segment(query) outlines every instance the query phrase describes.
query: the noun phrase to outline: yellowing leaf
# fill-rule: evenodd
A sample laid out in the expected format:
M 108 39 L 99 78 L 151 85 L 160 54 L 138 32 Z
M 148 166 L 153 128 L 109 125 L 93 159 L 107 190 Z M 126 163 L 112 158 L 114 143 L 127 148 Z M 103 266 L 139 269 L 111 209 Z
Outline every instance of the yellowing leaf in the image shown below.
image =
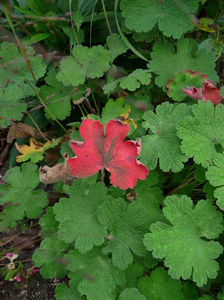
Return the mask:
M 30 146 L 26 145 L 18 145 L 17 143 L 15 144 L 17 149 L 22 155 L 18 155 L 16 158 L 17 163 L 18 162 L 22 162 L 26 161 L 30 159 L 32 161 L 31 162 L 35 163 L 42 160 L 44 157 L 44 155 L 43 155 L 45 151 L 58 145 L 61 140 L 60 138 L 56 139 L 52 141 L 49 141 L 45 143 L 44 144 L 40 143 L 33 138 L 31 138 L 30 141 Z
M 200 18 L 199 23 L 196 22 L 195 25 L 197 28 L 203 31 L 214 33 L 216 31 L 214 25 L 214 20 L 210 18 Z
M 121 115 L 117 118 L 124 124 L 133 124 L 134 128 L 137 129 L 137 125 L 135 121 L 133 119 L 129 118 L 129 116 L 131 109 L 130 111 L 130 106 L 127 106 L 127 109 L 125 113 L 119 114 Z

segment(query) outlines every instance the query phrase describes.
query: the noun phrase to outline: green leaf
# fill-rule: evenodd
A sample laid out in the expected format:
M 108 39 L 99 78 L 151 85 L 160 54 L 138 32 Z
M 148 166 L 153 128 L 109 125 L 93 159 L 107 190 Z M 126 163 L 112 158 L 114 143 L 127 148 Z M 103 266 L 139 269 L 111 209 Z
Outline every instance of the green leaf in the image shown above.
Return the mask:
M 138 278 L 142 276 L 143 276 L 144 272 L 144 266 L 136 263 L 129 265 L 129 267 L 125 270 L 126 274 L 126 278 L 127 280 L 125 286 L 127 288 L 131 288 L 136 286 Z
M 192 39 L 182 38 L 177 41 L 176 52 L 174 49 L 174 45 L 168 42 L 159 42 L 155 43 L 153 47 L 153 51 L 151 54 L 152 60 L 149 64 L 149 68 L 158 75 L 155 80 L 156 84 L 164 89 L 166 87 L 166 83 L 172 78 L 174 77 L 177 72 L 183 72 L 189 69 L 195 71 L 200 71 L 201 73 L 205 73 L 208 77 L 216 83 L 218 81 L 218 77 L 215 70 L 215 54 L 212 52 L 207 52 L 206 49 L 200 49 L 196 41 Z
M 150 172 L 152 173 L 143 181 L 139 181 L 135 187 L 135 191 L 137 196 L 134 202 L 138 203 L 144 206 L 147 219 L 147 220 L 144 225 L 144 227 L 149 228 L 152 223 L 159 221 L 165 221 L 165 219 L 160 208 L 162 204 L 163 200 L 163 195 L 162 191 L 159 187 L 155 186 L 150 186 L 150 184 L 153 179 L 152 174 L 154 173 Z
M 137 42 L 150 43 L 153 39 L 155 37 L 159 35 L 159 32 L 157 27 L 154 27 L 153 29 L 147 32 L 135 32 L 133 35 L 133 39 Z
M 126 114 L 129 110 L 130 112 L 130 106 L 126 105 L 123 98 L 117 98 L 116 100 L 110 99 L 108 101 L 105 105 L 102 111 L 102 115 L 101 119 L 102 121 L 105 125 L 112 119 L 116 119 L 122 114 Z
M 45 213 L 40 219 L 39 223 L 41 227 L 41 236 L 44 237 L 49 237 L 56 233 L 58 229 L 58 224 L 59 224 L 55 219 L 55 215 L 53 211 L 53 207 L 51 206 L 49 206 L 46 211 Z
M 31 88 L 26 82 L 26 81 L 30 82 L 34 85 L 34 80 L 29 70 L 25 59 L 18 49 L 16 45 L 12 43 L 2 42 L 0 48 L 0 83 L 1 81 L 0 90 L 0 109 L 1 113 L 0 120 L 0 126 L 4 128 L 10 124 L 10 118 L 17 122 L 23 118 L 23 112 L 25 112 L 27 108 L 27 104 L 22 101 L 21 99 L 34 94 L 33 90 Z M 43 76 L 45 72 L 46 68 L 45 64 L 42 62 L 42 58 L 34 55 L 35 54 L 33 48 L 29 47 L 25 47 L 25 50 L 28 57 L 34 75 L 37 80 Z
M 10 102 L 1 99 L 1 95 L 0 97 L 0 113 L 1 111 L 0 120 L 0 127 L 5 128 L 9 126 L 11 122 L 10 118 L 11 119 L 15 121 L 20 121 L 23 117 L 24 116 L 23 113 L 24 112 L 27 110 L 27 104 L 22 102 L 23 101 L 16 99 L 18 98 L 11 98 Z M 12 91 L 16 92 L 18 96 L 20 92 L 18 88 L 14 85 L 10 87 L 12 92 L 14 92 Z
M 137 89 L 142 85 L 148 85 L 151 81 L 151 75 L 149 70 L 137 69 L 135 70 L 127 76 L 121 78 L 111 82 L 107 83 L 103 88 L 105 94 L 110 94 L 115 88 L 116 90 L 117 85 L 119 85 L 121 89 L 126 89 L 131 91 L 135 91 Z
M 76 26 L 78 31 L 79 31 L 79 30 L 81 26 L 83 21 L 83 17 L 81 12 L 79 10 L 75 10 L 73 13 L 72 18 L 73 21 Z
M 155 300 L 185 300 L 185 298 L 182 292 L 182 285 L 180 280 L 176 280 L 169 277 L 167 271 L 163 268 L 160 267 L 156 269 L 150 274 L 150 277 L 146 276 L 139 279 L 138 284 L 137 286 L 139 290 L 146 298 L 146 299 Z
M 58 285 L 55 290 L 56 298 L 58 300 L 77 300 L 76 296 L 72 293 L 71 289 L 69 289 L 65 283 L 61 283 L 63 284 Z
M 64 266 L 64 263 L 62 259 L 64 255 L 64 253 L 63 253 L 69 246 L 62 241 L 56 238 L 56 236 L 52 236 L 52 237 L 45 238 L 41 243 L 40 248 L 36 249 L 32 258 L 36 266 L 41 268 L 40 272 L 44 279 L 45 278 L 62 278 L 66 275 L 67 271 Z
M 223 130 L 224 122 L 224 107 L 221 103 L 214 107 L 211 101 L 207 102 L 200 100 L 197 104 L 193 105 L 192 109 L 193 115 L 188 117 L 184 120 L 178 124 L 177 129 L 178 136 L 182 139 L 181 149 L 185 155 L 189 158 L 193 157 L 196 164 L 201 164 L 205 168 L 211 164 L 213 159 L 217 152 L 217 147 L 224 147 L 224 134 Z
M 34 190 L 39 184 L 39 173 L 37 169 L 37 165 L 33 165 L 29 163 L 24 163 L 21 167 L 15 167 L 8 170 L 3 179 L 6 183 L 6 185 L 0 185 L 0 204 L 8 203 L 8 205 L 4 208 L 3 212 L 0 216 L 1 223 L 0 224 L 0 228 L 4 230 L 8 227 L 13 227 L 16 225 L 16 221 L 22 220 L 25 216 L 31 219 L 35 218 L 39 218 L 41 214 L 43 209 L 47 204 L 47 197 L 46 193 L 42 190 Z
M 112 278 L 109 274 L 104 274 L 97 272 L 91 278 L 87 279 L 85 279 L 79 284 L 78 289 L 81 294 L 81 295 L 85 295 L 87 296 L 87 300 L 114 300 L 115 298 L 115 285 Z
M 57 73 L 54 69 L 52 69 L 48 72 L 47 76 L 45 80 L 48 85 L 45 85 L 41 86 L 40 91 L 40 96 L 45 104 L 47 105 L 48 111 L 44 107 L 46 117 L 51 120 L 53 115 L 49 114 L 48 109 L 57 119 L 62 120 L 63 120 L 70 115 L 71 109 L 71 102 L 72 95 L 74 92 L 74 87 L 66 87 L 60 82 L 55 78 Z
M 184 88 L 191 87 L 202 88 L 202 86 L 204 79 L 201 73 L 192 74 L 189 72 L 180 72 L 176 74 L 174 78 L 170 80 L 167 84 L 168 89 L 168 96 L 174 100 L 179 101 L 185 100 L 184 99 L 188 96 L 181 90 Z
M 209 167 L 207 172 L 206 173 L 206 178 L 209 180 L 210 184 L 216 187 L 218 187 L 214 192 L 214 196 L 218 199 L 217 201 L 217 205 L 218 205 L 220 209 L 224 210 L 224 155 L 220 153 L 218 153 L 214 156 L 213 160 L 214 166 L 211 166 Z
M 28 45 L 34 44 L 44 40 L 51 36 L 51 34 L 49 33 L 42 33 L 38 34 L 35 34 L 30 37 L 29 35 L 28 37 L 24 39 L 25 44 Z
M 111 62 L 112 62 L 120 55 L 125 53 L 128 49 L 129 48 L 125 45 L 123 41 L 118 34 L 113 34 L 112 36 L 108 36 L 106 42 L 108 49 L 112 59 Z
M 68 251 L 70 252 L 63 257 L 66 262 L 66 268 L 72 273 L 68 276 L 72 278 L 73 282 L 76 282 L 76 285 L 87 276 L 87 275 L 91 277 L 96 271 L 105 274 L 112 276 L 113 280 L 117 286 L 122 286 L 125 282 L 125 278 L 124 273 L 119 270 L 118 268 L 113 265 L 111 259 L 106 256 L 102 254 L 100 247 L 94 247 L 93 249 L 84 254 L 79 254 L 78 250 L 74 250 Z
M 158 28 L 167 36 L 171 36 L 175 38 L 180 38 L 182 34 L 194 28 L 194 26 L 191 19 L 191 15 L 197 10 L 198 6 L 198 1 L 192 0 L 186 1 L 188 2 L 182 0 L 177 2 L 173 0 L 168 0 L 158 1 L 154 0 L 150 1 L 146 0 L 122 0 L 120 5 L 121 7 L 122 14 L 125 18 L 125 24 L 129 30 L 134 30 L 137 32 L 146 32 L 152 29 L 154 25 L 158 23 Z
M 187 161 L 187 159 L 181 151 L 180 146 L 180 141 L 177 136 L 176 127 L 179 121 L 183 120 L 186 116 L 190 114 L 190 108 L 185 104 L 181 104 L 177 105 L 166 102 L 156 107 L 156 113 L 149 111 L 145 112 L 143 117 L 145 120 L 142 125 L 143 127 L 151 130 L 148 135 L 142 137 L 142 145 L 140 157 L 142 162 L 147 165 L 148 168 L 152 170 L 156 168 L 158 160 L 160 168 L 165 172 L 169 171 L 171 169 L 174 173 L 179 171 L 184 167 L 183 163 Z
M 97 219 L 98 207 L 110 196 L 107 196 L 107 190 L 103 183 L 97 183 L 93 181 L 91 184 L 87 179 L 82 179 L 77 181 L 73 182 L 72 186 L 65 186 L 64 189 L 69 196 L 69 198 L 61 198 L 59 202 L 54 207 L 54 212 L 56 215 L 56 220 L 60 222 L 59 226 L 58 237 L 65 242 L 68 243 L 75 241 L 75 246 L 82 254 L 92 249 L 94 245 L 100 245 L 102 244 L 107 233 L 105 226 L 101 225 Z
M 108 200 L 103 203 L 99 210 L 98 218 L 101 224 L 107 228 L 109 232 L 107 245 L 103 249 L 104 254 L 112 253 L 112 258 L 113 264 L 122 270 L 126 269 L 133 261 L 133 253 L 139 256 L 145 256 L 145 250 L 142 241 L 144 233 L 140 226 L 146 222 L 146 218 L 145 211 L 144 207 L 138 203 L 134 203 L 127 205 L 127 203 L 122 199 L 117 198 L 117 199 Z
M 214 259 L 218 258 L 224 248 L 218 243 L 210 239 L 217 238 L 223 229 L 221 213 L 216 210 L 209 200 L 200 200 L 195 207 L 191 199 L 183 194 L 182 196 L 174 195 L 166 198 L 164 203 L 166 207 L 162 210 L 165 216 L 171 225 L 160 222 L 155 223 L 150 227 L 151 233 L 146 234 L 144 240 L 144 244 L 148 250 L 153 251 L 153 257 L 160 259 L 165 259 L 164 263 L 169 269 L 169 274 L 172 278 L 177 279 L 181 277 L 185 280 L 191 278 L 199 287 L 206 283 L 208 278 L 212 279 L 216 278 L 219 265 Z
M 65 86 L 76 86 L 84 83 L 87 77 L 92 79 L 102 77 L 107 70 L 108 70 L 110 66 L 111 58 L 109 51 L 104 49 L 101 45 L 95 46 L 90 48 L 83 46 L 79 45 L 73 47 L 72 54 L 74 56 L 70 56 L 62 60 L 60 64 L 60 70 L 56 77 L 58 80 L 62 81 Z
M 148 300 L 143 295 L 139 293 L 138 289 L 134 288 L 129 289 L 127 288 L 124 290 L 123 290 L 118 299 L 119 300 Z
M 222 97 L 223 99 L 224 97 L 224 86 L 222 86 L 220 90 L 220 94 Z
M 15 44 L 11 43 L 3 42 L 0 47 L 0 81 L 2 84 L 0 88 L 0 97 L 9 101 L 14 97 L 9 97 L 11 93 L 11 96 L 17 97 L 19 96 L 10 92 L 12 85 L 15 85 L 17 88 L 21 98 L 23 98 L 26 96 L 33 95 L 33 90 L 23 81 L 34 81 L 33 77 L 29 69 L 26 61 L 24 57 Z M 25 50 L 28 57 L 34 75 L 37 80 L 44 75 L 46 70 L 46 66 L 43 62 L 41 57 L 36 56 L 32 47 L 25 47 Z

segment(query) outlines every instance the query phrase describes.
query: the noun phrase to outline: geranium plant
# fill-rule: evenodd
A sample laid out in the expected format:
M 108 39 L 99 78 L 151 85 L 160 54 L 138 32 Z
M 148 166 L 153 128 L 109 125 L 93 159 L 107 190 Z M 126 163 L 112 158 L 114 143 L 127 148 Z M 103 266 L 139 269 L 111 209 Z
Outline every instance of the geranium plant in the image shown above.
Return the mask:
M 55 289 L 56 299 L 121 300 L 171 300 L 224 299 L 223 253 L 224 211 L 224 99 L 223 76 L 224 7 L 222 1 L 119 0 L 53 1 L 10 1 L 6 0 L 1 3 L 2 40 L 0 46 L 0 137 L 0 164 L 6 167 L 0 185 L 0 228 L 3 237 L 0 243 L 1 276 L 3 280 L 14 280 L 20 284 L 29 283 L 29 277 L 34 273 L 46 279 L 60 280 Z M 9 259 L 14 269 L 9 270 Z

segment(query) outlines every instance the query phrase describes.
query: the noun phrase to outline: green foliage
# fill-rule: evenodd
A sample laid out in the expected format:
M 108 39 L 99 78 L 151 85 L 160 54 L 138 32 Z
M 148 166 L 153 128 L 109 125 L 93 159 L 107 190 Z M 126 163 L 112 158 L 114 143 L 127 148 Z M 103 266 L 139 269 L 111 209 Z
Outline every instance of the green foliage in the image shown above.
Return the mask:
M 25 163 L 21 167 L 15 167 L 8 170 L 3 179 L 6 183 L 6 185 L 0 185 L 0 204 L 7 204 L 3 212 L 0 216 L 0 226 L 1 230 L 6 230 L 10 227 L 16 226 L 16 222 L 23 219 L 25 216 L 30 219 L 39 218 L 44 208 L 47 204 L 47 200 L 46 193 L 40 189 L 36 190 L 36 188 L 39 184 L 39 177 L 38 173 L 37 166 L 29 163 Z
M 74 89 L 73 87 L 64 87 L 61 82 L 58 81 L 55 77 L 57 73 L 54 69 L 53 69 L 49 71 L 47 76 L 45 80 L 47 84 L 48 85 L 43 85 L 40 90 L 40 95 L 42 99 L 47 106 L 48 110 L 47 111 L 45 107 L 45 114 L 48 119 L 52 119 L 52 115 L 60 120 L 64 120 L 68 115 L 69 117 L 71 110 L 71 105 L 70 101 L 72 97 L 72 93 Z M 50 110 L 51 114 L 48 114 Z
M 5 176 L 0 171 L 0 231 L 10 231 L 8 237 L 3 237 L 0 243 L 4 248 L 1 252 L 2 265 L 0 271 L 2 278 L 16 280 L 15 275 L 20 276 L 23 281 L 32 274 L 22 262 L 25 251 L 27 260 L 31 258 L 30 245 L 38 247 L 33 250 L 33 264 L 40 269 L 40 275 L 45 279 L 61 279 L 55 290 L 57 300 L 154 300 L 173 300 L 223 299 L 223 252 L 224 212 L 224 120 L 223 105 L 190 99 L 181 89 L 189 87 L 196 93 L 196 87 L 215 102 L 224 98 L 223 76 L 224 38 L 222 1 L 202 0 L 117 0 L 113 1 L 79 0 L 75 1 L 49 0 L 13 0 L 1 11 L 0 74 L 0 166 L 4 171 L 10 164 Z M 83 142 L 83 122 L 87 118 L 100 121 L 105 127 L 110 120 L 120 120 L 120 124 L 129 124 L 129 131 L 123 147 L 113 147 L 114 139 L 123 140 L 121 131 L 111 132 L 111 149 L 107 151 L 108 144 L 101 135 L 92 144 L 94 153 L 91 163 L 96 164 L 98 154 L 104 166 L 113 156 L 117 166 L 118 181 L 122 179 L 124 169 L 116 163 L 137 165 L 137 170 L 144 169 L 139 162 L 150 170 L 145 180 L 138 180 L 133 189 L 122 190 L 111 185 L 108 170 L 103 168 L 95 176 L 84 179 L 69 175 L 70 158 L 79 155 L 78 146 L 83 144 L 76 143 L 76 154 L 72 150 L 70 141 Z M 9 270 L 7 258 L 10 251 L 19 255 L 14 261 L 15 269 Z M 93 133 L 87 131 L 86 146 Z M 217 88 L 205 83 L 206 79 Z M 41 239 L 39 248 L 35 241 Z M 20 163 L 29 159 L 32 163 Z M 138 154 L 138 162 L 133 161 Z
M 121 89 L 126 89 L 130 91 L 134 91 L 139 88 L 141 84 L 143 85 L 147 85 L 150 83 L 151 79 L 151 75 L 149 70 L 137 69 L 136 70 L 127 76 L 121 78 L 111 82 L 107 83 L 103 88 L 105 94 L 109 94 L 117 88 L 118 83 Z
M 142 296 L 136 288 L 132 288 L 130 289 L 126 289 L 123 291 L 122 292 L 119 297 L 118 300 L 146 300 L 146 299 L 143 295 Z
M 86 279 L 85 279 L 79 284 L 78 289 L 81 295 L 86 295 L 88 300 L 93 300 L 97 299 L 102 300 L 108 299 L 106 300 L 114 300 L 115 298 L 115 286 L 112 277 L 108 274 L 104 274 L 97 272 L 96 272 L 92 278 Z
M 218 264 L 214 259 L 218 258 L 223 250 L 222 246 L 217 242 L 210 240 L 217 238 L 223 229 L 222 220 L 222 216 L 209 201 L 202 200 L 194 207 L 191 199 L 185 195 L 181 196 L 174 195 L 166 198 L 165 203 L 166 207 L 162 210 L 165 216 L 171 225 L 160 222 L 155 223 L 150 227 L 151 233 L 145 234 L 144 243 L 148 250 L 153 250 L 153 257 L 161 259 L 165 258 L 164 265 L 169 268 L 169 274 L 172 278 L 177 279 L 181 277 L 185 280 L 191 278 L 199 287 L 206 283 L 208 278 L 216 278 L 219 267 Z
M 87 180 L 83 180 L 75 181 L 71 187 L 67 186 L 64 187 L 64 191 L 69 195 L 69 198 L 61 198 L 59 202 L 54 207 L 54 212 L 56 215 L 56 219 L 59 223 L 58 237 L 65 242 L 68 243 L 75 241 L 75 246 L 82 254 L 92 249 L 94 245 L 100 245 L 103 243 L 106 236 L 106 227 L 97 221 L 97 214 L 99 207 L 105 200 L 109 198 L 106 194 L 107 190 L 103 183 L 95 183 L 93 180 L 90 184 Z
M 143 228 L 141 231 L 141 227 L 146 221 L 146 217 L 144 207 L 139 203 L 134 203 L 127 205 L 123 199 L 116 198 L 118 199 L 112 199 L 104 202 L 99 211 L 99 216 L 98 218 L 101 224 L 107 228 L 109 232 L 107 245 L 103 249 L 104 254 L 112 253 L 112 258 L 113 264 L 122 270 L 126 269 L 128 265 L 133 262 L 133 253 L 139 256 L 145 256 L 145 250 L 143 245 L 142 240 L 144 233 Z
M 137 32 L 146 32 L 152 29 L 157 22 L 160 30 L 167 36 L 172 36 L 175 38 L 180 38 L 182 34 L 194 28 L 193 26 L 190 15 L 196 11 L 198 6 L 197 1 L 191 0 L 186 3 L 182 0 L 177 2 L 172 0 L 171 1 L 167 0 L 162 1 L 162 2 L 154 0 L 150 1 L 144 0 L 121 0 L 121 6 L 122 14 L 125 18 L 125 24 L 128 28 Z
M 200 100 L 198 103 L 192 106 L 192 111 L 193 115 L 186 118 L 183 122 L 179 123 L 177 129 L 178 135 L 182 140 L 181 149 L 185 155 L 189 158 L 193 157 L 195 163 L 200 164 L 204 167 L 208 167 L 212 163 L 213 159 L 217 152 L 217 147 L 219 146 L 224 147 L 224 134 L 223 130 L 224 122 L 224 108 L 222 104 L 218 104 L 215 108 L 211 101 L 205 102 Z
M 53 207 L 49 206 L 46 211 L 45 213 L 40 219 L 39 223 L 41 227 L 41 233 L 42 237 L 49 237 L 56 233 L 58 229 L 58 224 L 59 224 L 55 219 L 55 215 L 53 211 Z
M 188 69 L 195 71 L 196 70 L 206 74 L 209 78 L 215 82 L 217 82 L 218 78 L 215 69 L 215 56 L 213 52 L 208 52 L 204 49 L 199 48 L 197 42 L 192 39 L 182 38 L 177 41 L 176 52 L 174 49 L 174 45 L 168 42 L 159 42 L 155 43 L 153 47 L 153 52 L 151 53 L 152 61 L 149 63 L 149 67 L 157 76 L 155 80 L 156 84 L 160 87 L 165 88 L 166 84 L 169 80 L 175 76 L 175 73 L 180 72 L 186 71 Z
M 219 187 L 214 191 L 214 195 L 218 200 L 217 199 L 217 204 L 220 208 L 220 209 L 224 210 L 224 186 L 223 188 L 224 182 L 224 155 L 220 153 L 218 153 L 214 156 L 213 161 L 214 165 L 209 167 L 207 172 L 206 173 L 206 178 L 209 180 L 210 184 L 216 187 Z
M 112 62 L 120 55 L 124 53 L 128 50 L 127 46 L 126 46 L 118 34 L 113 34 L 112 36 L 108 36 L 106 42 L 107 46 L 109 50 L 109 52 L 111 56 L 111 62 Z
M 111 258 L 108 258 L 108 256 L 102 254 L 100 247 L 96 247 L 84 254 L 81 254 L 79 251 L 75 250 L 68 251 L 70 252 L 63 257 L 66 262 L 66 267 L 70 272 L 70 278 L 77 283 L 81 282 L 85 278 L 87 274 L 92 277 L 96 271 L 103 274 L 112 276 L 115 285 L 122 286 L 125 282 L 125 278 L 124 273 L 112 264 Z
M 145 295 L 146 299 L 155 300 L 173 300 L 171 299 L 180 300 L 184 300 L 185 298 L 182 292 L 182 286 L 181 281 L 176 280 L 169 277 L 167 271 L 163 268 L 160 267 L 156 269 L 150 274 L 150 277 L 141 277 L 138 282 L 138 288 L 140 292 L 144 295 Z
M 71 290 L 66 286 L 67 285 L 63 283 L 59 285 L 58 285 L 55 290 L 57 300 L 77 300 L 76 296 L 72 294 Z
M 119 98 L 115 100 L 111 99 L 110 98 L 104 107 L 102 111 L 102 114 L 101 119 L 104 124 L 106 124 L 112 119 L 117 119 L 120 115 L 128 113 L 129 109 L 130 111 L 130 106 L 124 103 L 124 99 L 123 98 Z
M 34 84 L 34 80 L 28 68 L 27 63 L 25 59 L 18 49 L 15 44 L 3 42 L 0 46 L 0 109 L 1 113 L 0 120 L 0 126 L 4 128 L 10 124 L 10 119 L 17 121 L 21 120 L 23 116 L 23 112 L 27 111 L 27 105 L 22 99 L 34 94 L 33 90 L 31 88 L 28 83 Z M 46 68 L 45 64 L 42 62 L 42 58 L 34 55 L 34 50 L 30 47 L 26 47 L 25 51 L 28 56 L 31 67 L 36 80 L 40 78 L 44 75 Z
M 58 80 L 62 81 L 65 86 L 76 86 L 84 83 L 87 78 L 98 78 L 103 76 L 105 72 L 109 69 L 111 60 L 110 52 L 106 50 L 101 46 L 95 46 L 91 48 L 86 47 L 79 45 L 74 47 L 72 51 L 72 55 L 62 60 L 60 64 L 60 70 L 56 77 Z
M 190 72 L 180 72 L 176 74 L 176 76 L 167 83 L 167 87 L 169 88 L 168 95 L 168 96 L 174 100 L 179 101 L 185 100 L 184 99 L 188 96 L 181 90 L 184 88 L 191 87 L 202 88 L 202 86 L 204 79 L 201 75 L 202 74 L 190 74 Z
M 53 237 L 48 237 L 44 239 L 41 243 L 40 248 L 36 249 L 34 254 L 32 258 L 34 262 L 37 267 L 41 267 L 40 274 L 45 278 L 62 278 L 66 275 L 67 271 L 65 268 L 64 264 L 63 259 L 62 259 L 64 255 L 63 253 L 68 247 L 69 246 L 62 241 L 56 238 L 56 236 L 51 236 Z
M 180 146 L 180 141 L 177 136 L 176 129 L 177 123 L 190 114 L 190 108 L 185 104 L 181 104 L 177 106 L 166 102 L 161 105 L 158 105 L 156 109 L 156 114 L 151 111 L 145 112 L 144 116 L 145 122 L 143 122 L 143 127 L 148 129 L 150 129 L 149 135 L 143 136 L 142 141 L 142 147 L 141 154 L 142 162 L 144 163 L 152 170 L 156 168 L 159 159 L 159 165 L 162 170 L 166 172 L 171 169 L 174 173 L 180 171 L 183 167 L 183 163 L 187 161 L 187 159 L 181 151 Z

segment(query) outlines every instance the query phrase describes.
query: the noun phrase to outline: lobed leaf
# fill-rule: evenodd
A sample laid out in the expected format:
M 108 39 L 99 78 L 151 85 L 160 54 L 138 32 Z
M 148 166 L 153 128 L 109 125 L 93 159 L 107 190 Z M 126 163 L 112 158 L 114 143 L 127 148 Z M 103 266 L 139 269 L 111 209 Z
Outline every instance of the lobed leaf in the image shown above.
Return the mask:
M 164 89 L 169 79 L 174 77 L 177 72 L 183 72 L 189 69 L 193 71 L 199 71 L 206 74 L 210 79 L 216 83 L 218 81 L 218 77 L 215 70 L 215 54 L 206 50 L 207 49 L 200 48 L 196 41 L 192 39 L 182 38 L 177 41 L 176 52 L 174 49 L 174 45 L 168 42 L 159 42 L 155 43 L 153 47 L 153 51 L 151 54 L 152 59 L 148 66 L 157 76 L 155 79 L 156 84 Z
M 191 198 L 184 195 L 180 196 L 174 195 L 166 198 L 165 203 L 165 207 L 163 210 L 165 216 L 171 225 L 160 222 L 152 224 L 150 228 L 151 232 L 145 235 L 144 244 L 148 250 L 152 250 L 154 258 L 164 259 L 165 266 L 169 268 L 169 274 L 172 278 L 177 279 L 181 277 L 185 280 L 192 277 L 193 281 L 199 286 L 203 286 L 207 282 L 208 278 L 216 278 L 219 265 L 215 260 L 223 252 L 223 247 L 217 242 L 210 240 L 217 238 L 223 229 L 222 218 L 221 214 L 216 209 L 209 200 L 200 200 L 194 208 Z
M 182 34 L 194 28 L 191 18 L 191 14 L 197 10 L 198 6 L 198 1 L 190 0 L 186 2 L 182 0 L 177 2 L 173 0 L 165 0 L 161 1 L 151 0 L 152 1 L 144 0 L 121 0 L 121 8 L 122 14 L 125 18 L 125 24 L 129 30 L 134 30 L 137 32 L 146 32 L 153 29 L 154 25 L 158 23 L 159 29 L 167 36 L 171 36 L 175 38 L 180 38 Z
M 190 116 L 178 124 L 177 128 L 177 132 L 178 136 L 182 139 L 181 149 L 185 155 L 189 158 L 193 157 L 195 163 L 200 164 L 205 168 L 212 164 L 213 159 L 216 154 L 219 147 L 224 148 L 224 134 L 223 130 L 224 122 L 224 107 L 221 103 L 214 107 L 211 101 L 205 102 L 201 100 L 197 104 L 193 105 L 192 110 L 193 116 Z
M 161 169 L 165 172 L 169 171 L 171 169 L 174 173 L 179 171 L 184 167 L 183 163 L 187 161 L 187 157 L 181 152 L 180 145 L 180 140 L 177 136 L 176 125 L 182 120 L 191 113 L 190 107 L 184 104 L 175 105 L 166 102 L 156 107 L 156 113 L 149 111 L 145 112 L 143 116 L 145 120 L 142 125 L 145 129 L 151 129 L 148 135 L 142 137 L 142 147 L 140 156 L 142 162 L 146 164 L 148 168 L 152 170 L 156 168 L 158 161 Z

